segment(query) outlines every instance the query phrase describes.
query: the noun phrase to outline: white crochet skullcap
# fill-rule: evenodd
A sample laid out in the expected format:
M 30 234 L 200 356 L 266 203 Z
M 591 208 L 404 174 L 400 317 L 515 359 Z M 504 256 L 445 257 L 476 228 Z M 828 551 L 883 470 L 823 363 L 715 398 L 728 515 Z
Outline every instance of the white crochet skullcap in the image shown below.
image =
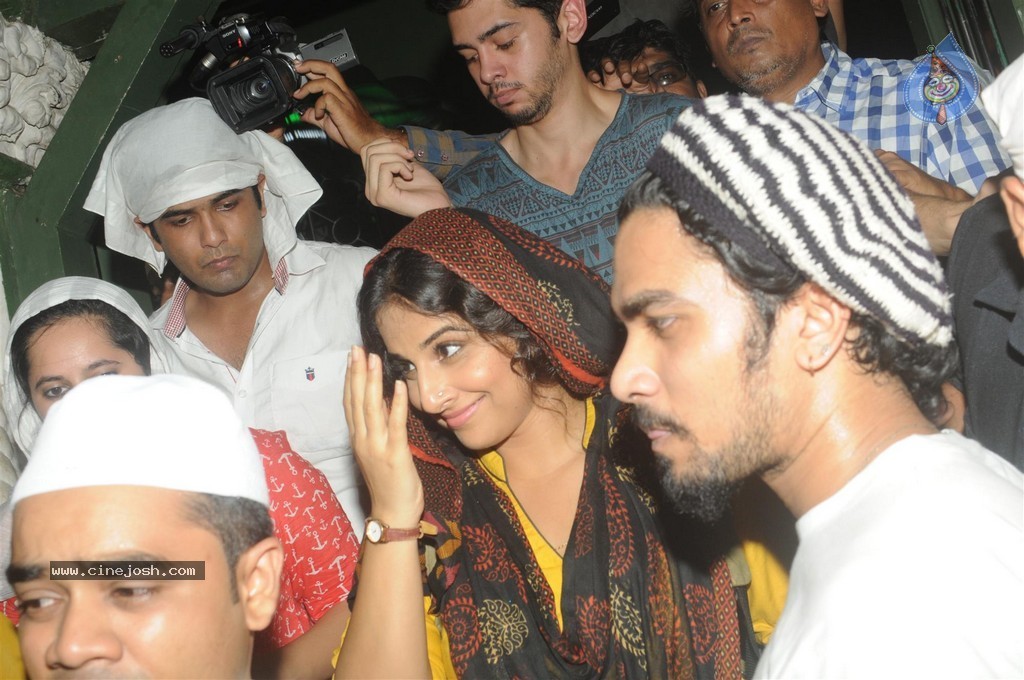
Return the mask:
M 25 469 L 15 487 L 11 501 L 12 507 L 25 498 L 49 492 L 86 487 L 123 485 L 149 487 L 244 498 L 269 506 L 264 467 L 249 430 L 242 424 L 224 393 L 196 378 L 174 375 L 143 376 L 102 376 L 83 382 L 50 409 Z

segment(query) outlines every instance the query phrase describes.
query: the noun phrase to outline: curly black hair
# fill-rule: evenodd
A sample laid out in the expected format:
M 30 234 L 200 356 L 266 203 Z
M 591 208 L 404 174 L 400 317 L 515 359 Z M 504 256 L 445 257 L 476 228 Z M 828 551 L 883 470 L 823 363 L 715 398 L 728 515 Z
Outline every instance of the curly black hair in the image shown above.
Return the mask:
M 680 65 L 685 75 L 693 76 L 690 51 L 686 43 L 679 34 L 673 31 L 661 21 L 656 19 L 645 21 L 639 19 L 618 33 L 604 38 L 590 40 L 581 44 L 579 48 L 581 64 L 585 72 L 598 70 L 603 59 L 608 58 L 614 63 L 625 61 L 632 61 L 640 57 L 648 47 L 664 52 Z

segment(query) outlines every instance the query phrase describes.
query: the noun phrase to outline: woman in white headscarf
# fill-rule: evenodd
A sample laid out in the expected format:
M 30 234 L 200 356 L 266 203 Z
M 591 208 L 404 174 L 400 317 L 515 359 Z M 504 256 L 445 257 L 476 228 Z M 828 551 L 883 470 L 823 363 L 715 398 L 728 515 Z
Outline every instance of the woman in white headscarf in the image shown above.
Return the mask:
M 27 297 L 13 315 L 7 339 L 2 370 L 3 392 L 3 408 L 9 432 L 17 446 L 12 463 L 16 471 L 23 469 L 49 404 L 43 393 L 57 396 L 79 382 L 78 375 L 49 375 L 34 388 L 30 383 L 28 367 L 30 347 L 40 336 L 42 331 L 66 321 L 101 324 L 106 327 L 109 347 L 100 352 L 104 361 L 86 372 L 98 375 L 113 372 L 134 374 L 175 372 L 168 358 L 163 339 L 149 333 L 147 318 L 138 304 L 127 292 L 102 280 L 82 277 L 66 277 L 46 283 Z M 0 571 L 0 612 L 16 622 L 20 616 L 13 606 L 14 592 Z M 6 568 L 9 557 L 9 514 L 4 506 L 0 511 L 0 567 Z M 78 347 L 64 345 L 65 356 L 76 354 L 83 359 Z M 32 391 L 37 391 L 42 410 L 36 407 L 32 398 Z M 127 355 L 128 360 L 114 367 L 110 362 Z M 84 359 L 93 364 L 99 357 L 91 352 Z
M 104 324 L 115 347 L 130 353 L 139 366 L 115 370 L 140 371 L 147 373 L 181 373 L 181 369 L 166 346 L 166 340 L 157 333 L 150 331 L 147 317 L 136 301 L 124 290 L 100 279 L 81 277 L 64 277 L 44 284 L 27 297 L 17 309 L 12 319 L 6 345 L 3 366 L 3 406 L 9 429 L 22 457 L 17 463 L 21 470 L 43 420 L 33 403 L 32 388 L 28 383 L 28 355 L 30 341 L 45 327 L 49 327 L 63 319 L 87 316 Z M 55 393 L 60 386 L 47 385 L 50 393 Z M 108 365 L 105 370 L 97 373 L 111 372 Z
M 42 285 L 21 304 L 13 316 L 3 364 L 4 407 L 15 440 L 26 460 L 50 406 L 85 379 L 106 374 L 141 375 L 184 372 L 161 334 L 151 328 L 143 311 L 127 292 L 102 280 L 68 276 Z M 257 637 L 255 656 L 258 670 L 279 677 L 327 677 L 331 671 L 331 651 L 348 618 L 348 601 L 359 545 L 348 520 L 323 474 L 292 451 L 284 432 L 251 431 L 264 464 L 275 530 L 285 549 L 280 602 L 273 623 Z M 19 618 L 11 599 L 3 599 L 0 611 L 13 621 Z M 6 582 L 0 583 L 0 598 L 12 598 L 13 592 Z M 146 442 L 140 442 L 140 461 L 144 460 Z M 187 427 L 188 423 L 167 423 L 171 427 Z

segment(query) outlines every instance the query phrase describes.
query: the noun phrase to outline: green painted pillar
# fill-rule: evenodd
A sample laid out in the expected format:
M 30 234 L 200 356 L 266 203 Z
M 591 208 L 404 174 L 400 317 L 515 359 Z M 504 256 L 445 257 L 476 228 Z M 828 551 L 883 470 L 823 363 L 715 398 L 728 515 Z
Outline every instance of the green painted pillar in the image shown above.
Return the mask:
M 122 6 L 87 75 L 40 164 L 27 186 L 22 182 L 30 169 L 11 160 L 0 165 L 0 262 L 7 301 L 11 310 L 38 285 L 61 275 L 97 275 L 99 270 L 94 245 L 103 242 L 98 218 L 81 207 L 91 184 L 108 137 L 126 120 L 162 102 L 164 87 L 176 76 L 190 55 L 186 53 L 167 60 L 158 54 L 159 44 L 177 35 L 181 27 L 201 15 L 212 16 L 220 2 L 208 0 L 127 0 Z M 74 19 L 64 16 L 61 25 L 74 25 Z M 95 6 L 88 8 L 91 14 L 97 11 Z
M 987 0 L 990 17 L 979 13 L 978 20 L 986 23 L 990 18 L 992 28 L 997 35 L 999 44 L 997 68 L 1004 66 L 1024 52 L 1024 0 Z M 950 30 L 943 12 L 941 0 L 901 0 L 918 52 L 923 53 L 931 46 L 941 41 Z M 847 11 L 855 11 L 855 3 L 847 3 Z M 987 26 L 982 26 L 982 30 L 987 30 Z

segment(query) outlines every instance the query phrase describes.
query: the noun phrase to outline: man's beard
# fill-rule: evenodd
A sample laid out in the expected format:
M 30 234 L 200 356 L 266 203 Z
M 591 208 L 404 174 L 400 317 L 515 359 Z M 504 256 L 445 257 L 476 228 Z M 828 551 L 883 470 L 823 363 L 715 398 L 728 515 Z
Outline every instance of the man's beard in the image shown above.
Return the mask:
M 513 127 L 529 125 L 537 122 L 544 118 L 552 108 L 555 91 L 561 81 L 564 69 L 564 59 L 557 50 L 553 49 L 549 52 L 550 58 L 545 61 L 536 78 L 536 95 L 524 108 L 518 111 L 509 111 L 504 108 L 498 108 Z M 497 90 L 492 86 L 489 99 L 501 89 L 511 86 L 523 87 L 523 83 L 497 83 Z
M 781 459 L 771 448 L 771 427 L 776 415 L 775 402 L 765 390 L 764 380 L 752 380 L 758 367 L 745 372 L 746 387 L 743 402 L 750 407 L 738 416 L 739 427 L 733 431 L 728 442 L 717 450 L 712 451 L 699 447 L 693 434 L 679 422 L 639 405 L 633 410 L 633 418 L 641 428 L 647 430 L 658 429 L 668 431 L 676 438 L 693 445 L 684 468 L 675 468 L 670 457 L 654 454 L 665 498 L 681 513 L 692 515 L 705 522 L 715 521 L 726 513 L 733 495 L 747 478 L 776 466 Z
M 665 497 L 678 512 L 696 517 L 704 522 L 711 523 L 725 515 L 730 505 L 731 498 L 741 485 L 743 480 L 729 479 L 723 466 L 718 464 L 698 479 L 691 475 L 677 475 L 672 466 L 671 460 L 663 456 L 655 455 L 655 460 Z M 721 463 L 721 460 L 708 460 L 708 453 L 700 449 L 695 449 L 694 456 L 700 456 L 712 463 Z
M 802 63 L 786 55 L 774 55 L 759 60 L 753 65 L 749 65 L 744 71 L 735 73 L 735 83 L 744 93 L 760 97 L 768 96 L 793 79 Z M 767 42 L 776 39 L 770 31 L 758 31 L 754 29 L 740 29 L 731 34 L 725 50 L 729 56 L 733 56 L 736 49 L 735 44 L 751 33 L 760 34 Z

